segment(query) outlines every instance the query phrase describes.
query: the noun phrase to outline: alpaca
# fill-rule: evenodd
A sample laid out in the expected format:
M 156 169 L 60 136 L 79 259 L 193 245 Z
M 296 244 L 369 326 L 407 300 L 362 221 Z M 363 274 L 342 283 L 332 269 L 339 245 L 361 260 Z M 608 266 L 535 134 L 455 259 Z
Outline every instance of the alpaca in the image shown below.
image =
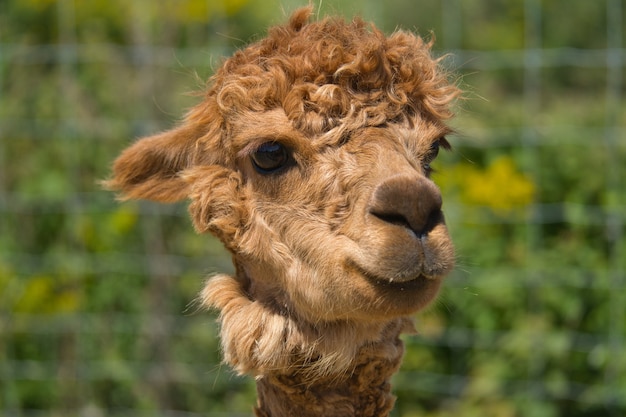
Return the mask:
M 435 299 L 444 277 L 454 266 L 454 251 L 445 226 L 440 192 L 430 178 L 431 163 L 441 148 L 450 148 L 445 136 L 452 131 L 444 122 L 452 116 L 450 105 L 459 92 L 430 53 L 432 44 L 411 33 L 398 30 L 388 37 L 359 18 L 349 22 L 331 16 L 311 22 L 311 7 L 296 10 L 285 25 L 270 28 L 266 37 L 228 57 L 208 82 L 202 102 L 190 110 L 177 128 L 136 141 L 117 158 L 105 186 L 120 193 L 120 199 L 145 199 L 167 203 L 189 198 L 189 212 L 197 232 L 215 234 L 232 255 L 236 276 L 218 275 L 209 278 L 199 298 L 203 306 L 218 310 L 224 361 L 239 372 L 256 378 L 258 396 L 255 412 L 258 417 L 309 416 L 387 416 L 395 403 L 389 381 L 400 365 L 404 346 L 398 335 L 414 331 L 412 316 Z

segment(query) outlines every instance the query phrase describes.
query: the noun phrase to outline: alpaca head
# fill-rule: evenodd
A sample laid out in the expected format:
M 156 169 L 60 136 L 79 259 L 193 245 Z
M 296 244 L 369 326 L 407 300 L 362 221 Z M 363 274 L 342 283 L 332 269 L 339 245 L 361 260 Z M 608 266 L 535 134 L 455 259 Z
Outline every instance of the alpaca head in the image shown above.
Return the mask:
M 284 315 L 292 315 L 307 323 L 330 323 L 336 321 L 376 323 L 414 313 L 429 303 L 437 293 L 443 276 L 451 270 L 455 258 L 442 213 L 440 192 L 430 178 L 430 165 L 440 148 L 448 148 L 446 119 L 452 116 L 448 106 L 458 93 L 430 54 L 430 44 L 410 33 L 398 31 L 388 37 L 358 19 L 350 23 L 331 18 L 308 24 L 310 8 L 296 11 L 287 25 L 271 28 L 267 37 L 227 58 L 209 82 L 203 101 L 189 112 L 178 128 L 136 142 L 117 159 L 107 187 L 120 191 L 123 198 L 140 198 L 166 202 L 188 199 L 195 229 L 216 235 L 233 255 L 238 281 L 246 297 Z

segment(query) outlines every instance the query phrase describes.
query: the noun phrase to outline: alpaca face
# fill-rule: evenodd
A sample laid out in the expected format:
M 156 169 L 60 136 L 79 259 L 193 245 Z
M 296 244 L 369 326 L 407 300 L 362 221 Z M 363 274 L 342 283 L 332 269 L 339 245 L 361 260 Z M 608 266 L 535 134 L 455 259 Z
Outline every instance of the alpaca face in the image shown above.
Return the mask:
M 136 142 L 115 161 L 113 178 L 106 185 L 122 192 L 124 198 L 144 198 L 165 202 L 189 198 L 191 215 L 197 231 L 214 233 L 234 255 L 238 280 L 248 298 L 277 311 L 312 322 L 346 320 L 376 322 L 410 314 L 424 307 L 436 296 L 442 277 L 452 269 L 454 256 L 441 209 L 441 194 L 429 177 L 430 164 L 441 147 L 449 147 L 444 136 L 450 132 L 443 121 L 451 116 L 448 106 L 457 93 L 429 53 L 430 45 L 410 33 L 397 32 L 388 37 L 357 20 L 349 24 L 333 18 L 306 25 L 307 11 L 296 13 L 287 26 L 274 28 L 267 37 L 228 58 L 210 81 L 204 100 L 189 113 L 179 128 Z
M 282 109 L 266 112 L 245 114 L 237 124 L 232 142 L 239 144 L 233 152 L 240 185 L 218 205 L 228 205 L 230 200 L 244 202 L 237 211 L 244 214 L 246 225 L 233 240 L 225 242 L 237 255 L 239 266 L 249 281 L 251 297 L 284 306 L 312 321 L 345 319 L 378 320 L 411 313 L 423 307 L 435 297 L 444 275 L 452 269 L 454 256 L 441 211 L 441 194 L 429 177 L 429 165 L 436 156 L 439 147 L 448 145 L 443 137 L 448 131 L 445 127 L 416 118 L 410 123 L 360 128 L 341 138 L 342 130 L 338 128 L 317 136 L 310 136 L 295 129 Z M 192 212 L 206 204 L 192 204 Z M 258 134 L 272 131 L 272 136 Z M 201 220 L 202 214 L 193 217 Z

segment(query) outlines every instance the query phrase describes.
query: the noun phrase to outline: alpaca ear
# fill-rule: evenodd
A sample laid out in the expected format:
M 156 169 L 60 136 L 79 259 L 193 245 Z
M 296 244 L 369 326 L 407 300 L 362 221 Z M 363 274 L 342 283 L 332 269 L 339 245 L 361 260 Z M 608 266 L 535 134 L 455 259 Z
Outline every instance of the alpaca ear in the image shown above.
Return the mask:
M 178 128 L 156 135 L 141 139 L 126 149 L 115 161 L 111 178 L 103 182 L 104 187 L 111 190 L 120 192 L 120 199 L 145 199 L 165 203 L 178 201 L 186 198 L 189 193 L 188 184 L 181 177 L 181 172 L 190 167 L 195 159 L 195 151 L 198 132 L 184 125 Z

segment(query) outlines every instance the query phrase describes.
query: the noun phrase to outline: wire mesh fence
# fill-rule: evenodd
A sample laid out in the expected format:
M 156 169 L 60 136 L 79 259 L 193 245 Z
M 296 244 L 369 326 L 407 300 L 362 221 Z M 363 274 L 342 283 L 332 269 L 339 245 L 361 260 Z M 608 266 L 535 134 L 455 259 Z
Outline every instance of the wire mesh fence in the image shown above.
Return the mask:
M 255 397 L 252 380 L 235 376 L 221 364 L 214 318 L 193 303 L 206 274 L 232 269 L 228 255 L 212 237 L 194 235 L 184 205 L 161 206 L 149 203 L 118 203 L 96 183 L 106 177 L 112 160 L 132 139 L 168 128 L 199 98 L 187 92 L 198 91 L 220 59 L 284 18 L 282 7 L 291 11 L 296 5 L 256 1 L 114 1 L 30 0 L 0 2 L 0 416 L 248 416 Z M 624 239 L 626 130 L 624 23 L 626 9 L 622 0 L 421 1 L 391 0 L 383 4 L 379 1 L 322 3 L 320 13 L 361 13 L 388 32 L 399 26 L 437 34 L 437 54 L 451 53 L 446 63 L 457 70 L 468 98 L 459 104 L 453 153 L 441 156 L 435 180 L 444 190 L 446 216 L 459 252 L 459 267 L 448 280 L 439 302 L 418 318 L 419 337 L 406 337 L 407 351 L 402 369 L 394 380 L 397 416 L 624 416 L 626 412 L 626 243 Z

